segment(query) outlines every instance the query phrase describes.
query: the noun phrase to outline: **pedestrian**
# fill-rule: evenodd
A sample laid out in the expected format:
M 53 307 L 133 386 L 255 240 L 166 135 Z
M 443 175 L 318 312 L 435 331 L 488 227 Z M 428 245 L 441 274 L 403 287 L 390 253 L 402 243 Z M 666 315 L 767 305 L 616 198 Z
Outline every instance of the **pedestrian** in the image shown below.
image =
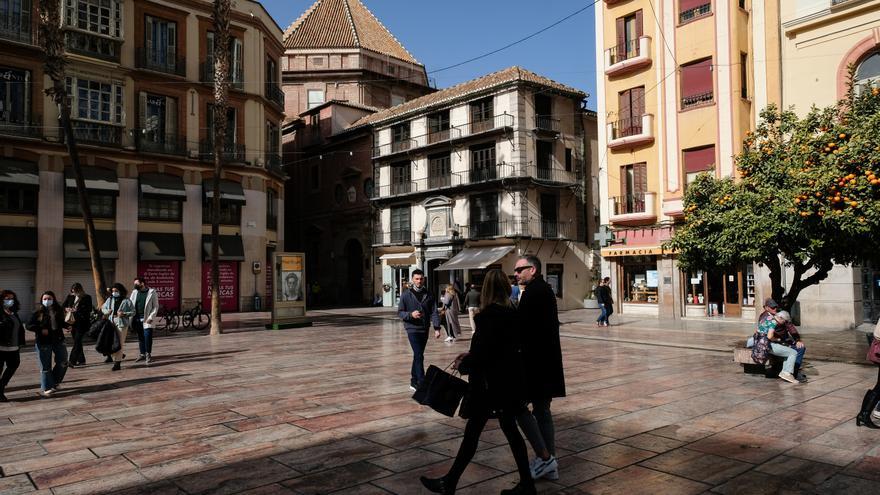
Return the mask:
M 158 296 L 155 289 L 147 287 L 146 281 L 141 277 L 136 277 L 133 282 L 133 290 L 130 296 L 130 300 L 134 306 L 135 312 L 131 325 L 137 334 L 139 343 L 139 356 L 134 362 L 145 361 L 148 365 L 152 362 L 153 322 L 156 317 L 158 310 Z
M 452 366 L 464 374 L 469 374 L 468 389 L 463 413 L 468 417 L 462 441 L 450 470 L 442 478 L 419 478 L 423 485 L 433 493 L 453 494 L 460 478 L 475 454 L 481 433 L 490 418 L 497 418 L 510 447 L 520 475 L 520 481 L 513 489 L 501 490 L 501 494 L 535 494 L 536 490 L 530 471 L 526 446 L 516 426 L 516 415 L 523 411 L 527 411 L 524 390 L 525 377 L 521 354 L 519 319 L 510 299 L 510 286 L 506 276 L 499 270 L 489 270 L 484 281 L 481 296 L 482 306 L 479 314 L 475 318 L 479 330 L 472 339 L 469 352 L 459 355 Z
M 536 256 L 529 255 L 518 258 L 514 270 L 519 281 L 526 286 L 521 296 L 517 312 L 526 336 L 523 340 L 529 344 L 523 346 L 523 355 L 526 368 L 526 391 L 543 445 L 532 440 L 539 435 L 525 432 L 538 456 L 531 463 L 532 473 L 535 478 L 545 477 L 552 480 L 558 479 L 558 469 L 556 460 L 554 424 L 550 409 L 552 398 L 565 397 L 565 387 L 556 297 L 551 287 L 544 279 L 541 273 L 542 263 Z M 520 421 L 520 426 L 525 430 L 531 427 L 530 422 Z M 551 455 L 545 459 L 540 455 L 545 448 Z
M 597 302 L 600 307 L 600 315 L 597 321 L 597 326 L 609 326 L 609 318 L 613 311 L 613 303 L 612 292 L 610 286 L 610 277 L 605 277 L 596 289 Z
M 86 361 L 83 349 L 83 338 L 88 331 L 91 323 L 91 315 L 94 309 L 92 299 L 90 295 L 85 293 L 83 287 L 78 281 L 71 285 L 70 292 L 66 298 L 62 306 L 65 311 L 65 320 L 66 326 L 69 330 L 73 339 L 73 344 L 69 358 L 69 367 L 84 366 Z
M 758 320 L 759 323 L 764 320 L 768 318 L 772 318 L 778 311 L 779 307 L 776 301 L 772 298 L 769 297 L 765 299 L 762 313 L 759 315 Z
M 27 329 L 35 334 L 35 347 L 41 373 L 40 383 L 41 387 L 40 394 L 44 397 L 49 397 L 56 392 L 66 373 L 68 365 L 68 351 L 64 342 L 64 311 L 57 301 L 53 291 L 45 291 L 40 296 L 41 305 L 31 316 Z
M 513 275 L 511 282 L 511 292 L 510 299 L 513 305 L 516 306 L 518 305 L 521 292 L 520 288 L 516 281 L 516 277 Z
M 857 416 L 857 426 L 865 426 L 869 428 L 876 429 L 880 428 L 878 425 L 873 422 L 872 416 L 872 412 L 880 401 L 880 364 L 878 364 L 878 377 L 875 386 L 867 391 L 863 399 L 861 410 Z M 880 320 L 874 327 L 873 339 L 880 339 Z
M 0 296 L 3 302 L 3 307 L 0 313 L 0 373 L 0 402 L 9 402 L 4 391 L 20 364 L 20 347 L 25 344 L 24 326 L 21 321 L 18 314 L 20 304 L 15 293 L 10 290 L 3 290 Z
M 121 363 L 125 356 L 123 352 L 128 331 L 134 320 L 133 319 L 136 311 L 133 302 L 127 298 L 127 291 L 123 284 L 119 283 L 114 283 L 111 288 L 110 292 L 110 296 L 105 302 L 102 308 L 102 312 L 105 318 L 109 318 L 114 325 L 119 333 L 120 349 L 107 357 L 114 363 L 111 371 L 117 371 L 121 370 Z M 139 344 L 144 341 L 139 338 Z
M 402 292 L 398 306 L 398 314 L 403 321 L 409 342 L 413 352 L 413 359 L 411 369 L 410 389 L 415 392 L 423 383 L 425 374 L 424 369 L 424 352 L 427 344 L 429 327 L 433 325 L 436 339 L 440 337 L 440 325 L 438 309 L 433 297 L 424 285 L 424 271 L 417 269 L 412 272 L 412 284 L 409 289 Z
M 459 317 L 460 309 L 458 295 L 454 287 L 450 284 L 446 288 L 441 300 L 443 307 L 444 319 L 446 323 L 447 337 L 445 342 L 454 342 L 460 336 L 461 332 Z
M 465 300 L 466 304 L 471 331 L 473 332 L 476 330 L 474 317 L 480 311 L 480 287 L 473 283 L 465 296 Z

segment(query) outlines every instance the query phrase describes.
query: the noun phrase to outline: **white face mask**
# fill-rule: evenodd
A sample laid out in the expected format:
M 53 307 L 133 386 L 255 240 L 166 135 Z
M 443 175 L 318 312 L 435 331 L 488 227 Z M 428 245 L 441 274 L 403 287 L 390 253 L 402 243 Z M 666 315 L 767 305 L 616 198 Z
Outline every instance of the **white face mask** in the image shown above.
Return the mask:
M 113 298 L 118 298 L 120 297 L 120 293 L 115 291 L 111 293 L 111 294 Z
M 15 301 L 12 299 L 7 299 L 3 301 L 4 307 L 11 308 L 14 304 Z
M 43 306 L 47 308 L 51 306 L 52 305 L 54 301 L 51 299 L 47 299 L 42 301 Z

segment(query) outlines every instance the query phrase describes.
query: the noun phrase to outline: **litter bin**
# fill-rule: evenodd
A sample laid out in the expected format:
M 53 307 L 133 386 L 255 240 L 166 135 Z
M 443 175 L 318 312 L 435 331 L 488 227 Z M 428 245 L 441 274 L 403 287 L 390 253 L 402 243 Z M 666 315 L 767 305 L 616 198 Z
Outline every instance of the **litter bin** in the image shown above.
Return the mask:
M 256 293 L 253 297 L 253 305 L 254 311 L 258 312 L 262 310 L 262 303 L 261 298 L 262 297 L 257 294 Z

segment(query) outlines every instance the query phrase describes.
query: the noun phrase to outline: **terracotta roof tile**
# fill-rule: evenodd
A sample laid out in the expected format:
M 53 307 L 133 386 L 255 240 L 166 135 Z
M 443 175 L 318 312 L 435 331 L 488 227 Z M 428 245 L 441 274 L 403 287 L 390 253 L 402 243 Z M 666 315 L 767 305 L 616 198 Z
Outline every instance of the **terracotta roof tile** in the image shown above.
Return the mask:
M 429 107 L 443 104 L 476 93 L 515 82 L 533 83 L 549 87 L 557 91 L 584 98 L 588 95 L 582 91 L 555 81 L 517 66 L 514 66 L 423 96 L 365 117 L 353 123 L 350 127 L 374 124 L 416 113 Z
M 284 44 L 286 48 L 364 48 L 384 55 L 388 55 L 410 63 L 420 64 L 372 13 L 358 0 L 318 0 L 287 28 L 284 34 Z

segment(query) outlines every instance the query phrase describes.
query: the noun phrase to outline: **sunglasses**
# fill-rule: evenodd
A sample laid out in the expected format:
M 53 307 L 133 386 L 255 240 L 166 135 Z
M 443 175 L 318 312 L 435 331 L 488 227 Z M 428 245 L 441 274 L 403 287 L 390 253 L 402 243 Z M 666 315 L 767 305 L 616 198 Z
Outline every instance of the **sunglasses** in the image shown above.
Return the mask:
M 533 268 L 534 267 L 530 265 L 526 265 L 524 266 L 518 267 L 514 269 L 514 272 L 518 274 L 527 269 Z

